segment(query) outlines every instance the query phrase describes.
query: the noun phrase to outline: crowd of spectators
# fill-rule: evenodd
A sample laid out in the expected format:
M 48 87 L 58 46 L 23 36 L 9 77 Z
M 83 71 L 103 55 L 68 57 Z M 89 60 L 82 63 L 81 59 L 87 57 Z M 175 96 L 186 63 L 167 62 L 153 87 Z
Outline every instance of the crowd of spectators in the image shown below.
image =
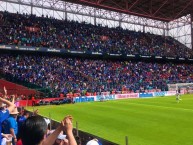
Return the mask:
M 1 121 L 0 128 L 0 144 L 3 145 L 77 145 L 76 140 L 73 134 L 72 116 L 68 115 L 63 119 L 56 129 L 52 130 L 49 126 L 50 122 L 50 120 L 42 117 L 37 114 L 38 112 L 37 110 L 32 113 L 25 111 L 24 110 L 20 108 L 20 112 L 19 113 L 18 109 L 15 104 L 15 95 L 12 96 L 12 101 L 8 101 L 6 95 L 7 97 L 7 92 L 6 88 L 4 88 L 5 92 L 5 95 L 1 95 L 0 98 L 0 116 L 1 114 L 0 121 Z
M 192 65 L 182 64 L 175 65 L 171 63 L 165 63 L 165 64 L 128 61 L 117 62 L 106 60 L 95 60 L 55 57 L 27 55 L 7 55 L 2 54 L 0 58 L 0 64 L 5 74 L 9 74 L 21 80 L 29 82 L 51 90 L 54 95 L 57 95 L 61 92 L 66 93 L 73 92 L 78 92 L 83 94 L 86 92 L 122 91 L 124 89 L 131 92 L 140 92 L 153 89 L 167 90 L 167 83 L 174 83 L 191 82 L 193 78 L 191 73 Z M 59 20 L 45 16 L 39 17 L 33 15 L 3 12 L 1 12 L 0 44 L 23 46 L 28 46 L 64 49 L 68 51 L 71 50 L 110 53 L 120 53 L 146 55 L 150 55 L 178 57 L 185 57 L 189 58 L 193 56 L 191 51 L 177 41 L 170 37 L 159 36 L 147 33 L 137 32 L 121 29 L 123 28 L 111 28 L 76 22 L 75 21 Z
M 16 95 L 11 95 L 11 98 L 7 98 L 7 90 L 5 86 L 4 88 L 4 92 L 0 92 L 0 123 L 1 121 L 0 128 L 0 144 L 3 145 L 102 145 L 101 141 L 89 135 L 85 135 L 77 136 L 78 134 L 77 135 L 78 130 L 74 129 L 73 128 L 73 117 L 70 115 L 65 116 L 63 120 L 61 122 L 57 122 L 44 117 L 39 115 L 38 109 L 32 112 L 30 112 L 26 110 L 25 111 L 23 107 L 16 107 L 16 103 L 15 101 L 17 97 Z
M 57 56 L 35 55 L 16 55 L 0 54 L 0 65 L 3 69 L 3 72 L 19 79 L 25 81 L 47 88 L 51 89 L 53 93 L 62 93 L 66 94 L 71 92 L 76 93 L 78 92 L 83 94 L 83 96 L 85 92 L 104 92 L 121 91 L 126 90 L 132 92 L 142 92 L 146 90 L 159 89 L 163 91 L 167 91 L 167 84 L 180 83 L 188 83 L 193 82 L 193 73 L 192 75 L 193 65 L 191 64 L 184 64 L 164 63 L 148 62 L 126 61 L 97 60 L 75 58 L 64 58 Z
M 60 20 L 53 18 L 49 18 L 46 16 L 38 17 L 34 15 L 22 14 L 15 13 L 1 12 L 1 22 L 2 26 L 0 28 L 0 44 L 23 46 L 45 47 L 50 48 L 59 48 L 64 49 L 67 51 L 72 50 L 90 52 L 114 53 L 118 53 L 138 55 L 154 55 L 159 56 L 182 57 L 191 58 L 193 55 L 192 51 L 177 41 L 170 37 L 155 35 L 149 33 L 137 32 L 123 29 L 119 27 L 115 28 L 111 28 L 93 25 L 84 23 L 85 22 L 79 23 L 74 21 Z

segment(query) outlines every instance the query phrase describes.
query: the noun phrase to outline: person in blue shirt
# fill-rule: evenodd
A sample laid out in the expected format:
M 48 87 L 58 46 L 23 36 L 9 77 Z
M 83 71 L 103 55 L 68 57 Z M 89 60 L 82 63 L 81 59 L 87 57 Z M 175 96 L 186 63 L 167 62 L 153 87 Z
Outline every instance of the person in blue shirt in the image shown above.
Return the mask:
M 17 135 L 19 141 L 21 133 L 22 132 L 21 127 L 25 120 L 29 117 L 30 117 L 30 112 L 26 111 L 24 111 L 22 115 L 23 116 L 21 116 L 17 118 L 18 126 L 18 137 Z
M 13 137 L 12 141 L 12 145 L 15 145 L 17 142 L 18 126 L 17 121 L 16 121 L 18 113 L 19 113 L 16 107 L 14 110 L 15 111 L 10 112 L 10 116 L 3 122 L 4 128 L 4 133 L 7 134 L 11 134 Z
M 21 118 L 18 119 L 18 124 L 22 123 L 21 124 L 29 117 L 30 117 L 30 112 L 26 111 L 24 111 L 23 115 L 19 117 Z
M 8 107 L 5 109 L 1 109 L 0 112 L 0 133 L 1 131 L 0 136 L 0 142 L 1 144 L 2 133 L 1 135 L 2 131 L 2 125 L 1 125 L 3 121 L 7 119 L 9 116 L 10 112 L 12 112 L 14 110 L 15 106 L 15 104 L 14 103 L 7 100 L 1 97 L 0 98 L 0 106 L 2 106 L 2 103 L 6 105 Z

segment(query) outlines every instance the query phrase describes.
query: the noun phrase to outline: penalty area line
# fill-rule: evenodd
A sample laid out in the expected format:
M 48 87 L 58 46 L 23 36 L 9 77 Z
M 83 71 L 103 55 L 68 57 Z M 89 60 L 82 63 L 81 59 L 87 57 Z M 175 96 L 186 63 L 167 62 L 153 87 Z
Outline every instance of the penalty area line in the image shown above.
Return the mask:
M 133 104 L 141 106 L 151 106 L 159 108 L 167 109 L 180 110 L 184 110 L 193 112 L 193 109 L 181 108 L 170 107 L 157 105 L 149 104 L 143 104 L 137 103 L 129 102 L 129 104 Z M 176 102 L 176 104 L 177 104 L 177 103 Z

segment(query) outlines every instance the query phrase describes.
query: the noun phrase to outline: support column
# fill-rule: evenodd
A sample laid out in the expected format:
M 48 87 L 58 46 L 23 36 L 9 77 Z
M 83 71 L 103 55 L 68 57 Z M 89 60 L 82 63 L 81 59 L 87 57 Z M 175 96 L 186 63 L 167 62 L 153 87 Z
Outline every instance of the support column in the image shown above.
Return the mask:
M 56 1 L 52 0 L 52 7 L 54 7 L 56 3 L 54 2 Z M 56 10 L 53 10 L 53 14 L 52 17 L 54 17 L 54 11 Z
M 33 0 L 31 0 L 31 16 L 33 13 Z
M 96 8 L 94 8 L 94 24 L 96 27 Z
M 41 11 L 42 9 L 42 16 L 43 14 L 43 3 L 44 5 L 43 0 L 42 1 L 42 6 Z M 45 16 L 46 18 L 46 15 Z
M 7 3 L 6 1 L 6 11 L 8 11 L 7 6 L 8 1 Z
M 191 21 L 191 48 L 193 52 L 193 19 L 192 18 L 193 16 L 192 13 L 190 17 Z
M 21 3 L 20 5 L 19 3 L 19 12 L 17 13 L 21 13 L 20 10 Z
M 119 13 L 119 26 L 121 29 L 122 25 L 122 15 L 123 14 Z
M 68 16 L 67 9 L 67 2 L 65 0 L 65 18 L 66 22 L 68 19 L 67 14 Z
M 170 24 L 166 23 L 166 27 L 165 32 L 166 30 L 166 36 L 169 36 L 169 25 Z
M 166 29 L 163 28 L 163 35 L 165 38 L 166 34 Z
M 145 33 L 145 25 L 143 25 L 143 33 Z

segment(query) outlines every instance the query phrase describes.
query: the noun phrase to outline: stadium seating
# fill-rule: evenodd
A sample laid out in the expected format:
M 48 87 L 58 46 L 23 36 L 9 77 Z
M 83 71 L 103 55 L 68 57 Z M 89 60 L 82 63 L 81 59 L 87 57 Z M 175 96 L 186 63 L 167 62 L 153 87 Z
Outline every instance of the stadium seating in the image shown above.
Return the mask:
M 78 59 L 42 56 L 26 55 L 13 55 L 3 54 L 0 56 L 1 62 L 0 64 L 3 69 L 4 74 L 8 74 L 22 81 L 26 81 L 33 84 L 46 88 L 51 89 L 53 95 L 58 96 L 61 91 L 65 94 L 78 93 L 85 95 L 86 93 L 109 92 L 143 92 L 156 89 L 161 90 L 167 90 L 167 83 L 187 83 L 192 81 L 193 79 L 191 75 L 192 65 L 184 65 L 168 63 L 164 64 L 140 62 L 133 62 L 129 61 L 119 62 L 96 60 Z M 112 28 L 90 25 L 92 24 L 80 23 L 73 21 L 59 20 L 45 16 L 37 17 L 34 15 L 20 14 L 16 14 L 5 12 L 1 12 L 3 19 L 2 27 L 0 27 L 0 44 L 24 46 L 31 46 L 51 48 L 58 48 L 67 50 L 76 50 L 107 53 L 121 53 L 141 55 L 156 55 L 161 56 L 184 57 L 189 58 L 193 56 L 191 51 L 179 42 L 170 37 L 165 37 L 146 33 L 124 30 L 121 28 Z
M 189 49 L 177 41 L 170 37 L 159 36 L 148 33 L 136 32 L 119 28 L 111 28 L 99 26 L 95 26 L 90 24 L 83 23 L 79 23 L 74 21 L 58 20 L 53 18 L 49 18 L 44 16 L 40 17 L 36 17 L 35 15 L 19 14 L 14 14 L 6 12 L 1 12 L 3 16 L 3 25 L 0 29 L 0 44 L 14 45 L 23 46 L 29 46 L 66 49 L 66 51 L 71 50 L 92 52 L 113 53 L 120 53 L 136 55 L 148 55 L 163 56 L 178 57 L 189 58 L 193 57 L 193 52 Z
M 0 90 L 3 90 L 4 85 L 8 91 L 8 95 L 18 94 L 19 95 L 25 95 L 30 96 L 28 95 L 36 94 L 36 91 L 34 90 L 29 89 L 23 86 L 9 82 L 5 80 L 0 79 Z
M 44 88 L 50 88 L 55 96 L 59 96 L 59 93 L 62 92 L 65 94 L 70 93 L 80 93 L 84 96 L 88 92 L 96 93 L 97 92 L 107 92 L 112 91 L 119 92 L 117 91 L 126 92 L 145 92 L 154 89 L 167 90 L 167 84 L 176 83 L 188 83 L 193 81 L 193 74 L 192 76 L 193 64 L 184 64 L 162 63 L 126 61 L 95 60 L 74 58 L 65 58 L 54 56 L 32 55 L 27 55 L 23 54 L 17 55 L 0 54 L 0 60 L 2 63 L 3 69 L 3 73 L 8 74 L 17 78 L 20 80 L 27 81 L 33 84 L 39 85 Z

